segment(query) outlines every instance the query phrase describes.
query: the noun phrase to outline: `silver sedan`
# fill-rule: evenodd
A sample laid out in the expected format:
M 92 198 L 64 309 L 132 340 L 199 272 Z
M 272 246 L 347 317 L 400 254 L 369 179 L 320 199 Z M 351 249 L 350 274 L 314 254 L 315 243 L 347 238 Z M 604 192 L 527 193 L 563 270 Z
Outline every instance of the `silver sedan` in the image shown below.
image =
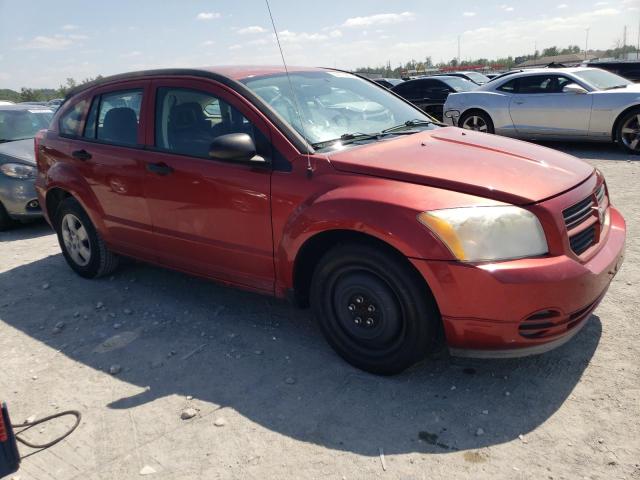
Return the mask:
M 640 154 L 640 86 L 612 73 L 594 68 L 542 68 L 510 73 L 496 78 L 472 91 L 449 94 L 444 107 L 444 122 L 464 128 L 519 138 L 558 140 L 562 139 L 616 142 L 629 153 Z

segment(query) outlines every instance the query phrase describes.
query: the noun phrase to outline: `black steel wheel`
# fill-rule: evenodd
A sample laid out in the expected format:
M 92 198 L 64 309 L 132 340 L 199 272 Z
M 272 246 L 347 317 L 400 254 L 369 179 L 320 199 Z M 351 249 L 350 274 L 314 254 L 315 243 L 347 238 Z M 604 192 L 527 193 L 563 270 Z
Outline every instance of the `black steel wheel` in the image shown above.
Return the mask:
M 431 293 L 421 277 L 411 267 L 406 260 L 375 246 L 353 244 L 335 247 L 322 258 L 313 275 L 311 290 L 311 303 L 323 333 L 330 344 L 341 356 L 354 366 L 373 373 L 387 375 L 399 373 L 425 357 L 435 346 L 439 337 L 440 316 Z

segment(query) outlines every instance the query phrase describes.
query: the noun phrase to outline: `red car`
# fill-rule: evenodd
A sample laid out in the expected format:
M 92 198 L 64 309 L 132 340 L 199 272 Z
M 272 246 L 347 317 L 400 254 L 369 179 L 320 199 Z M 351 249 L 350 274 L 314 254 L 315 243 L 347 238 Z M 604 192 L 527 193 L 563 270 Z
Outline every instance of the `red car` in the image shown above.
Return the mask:
M 625 240 L 625 220 L 611 204 L 602 173 L 574 157 L 525 142 L 440 125 L 401 98 L 363 78 L 331 69 L 290 68 L 289 77 L 281 67 L 239 67 L 235 68 L 158 70 L 118 75 L 75 89 L 57 112 L 49 130 L 42 131 L 35 140 L 38 169 L 36 186 L 46 217 L 55 230 L 66 261 L 80 276 L 92 278 L 112 272 L 120 254 L 312 307 L 326 339 L 341 356 L 357 367 L 380 374 L 394 374 L 408 367 L 444 342 L 453 354 L 481 357 L 520 356 L 543 352 L 566 342 L 584 326 L 621 264 Z

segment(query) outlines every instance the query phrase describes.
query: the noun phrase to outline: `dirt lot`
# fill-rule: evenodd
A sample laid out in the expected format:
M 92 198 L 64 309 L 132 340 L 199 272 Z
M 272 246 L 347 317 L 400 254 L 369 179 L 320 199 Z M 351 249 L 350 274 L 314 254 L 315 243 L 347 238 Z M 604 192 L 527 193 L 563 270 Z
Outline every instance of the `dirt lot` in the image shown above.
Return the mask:
M 65 265 L 54 236 L 43 223 L 0 234 L 0 397 L 9 403 L 14 422 L 70 408 L 78 408 L 84 416 L 79 429 L 60 445 L 25 458 L 17 479 L 130 479 L 148 473 L 148 478 L 167 479 L 342 479 L 395 478 L 408 479 L 498 478 L 521 479 L 640 479 L 640 289 L 640 163 L 611 146 L 553 145 L 587 160 L 605 173 L 614 201 L 628 220 L 627 260 L 605 299 L 580 334 L 567 345 L 542 356 L 517 360 L 488 361 L 436 358 L 394 378 L 380 378 L 360 372 L 341 361 L 325 343 L 308 313 L 268 298 L 228 289 L 180 274 L 140 264 L 127 265 L 110 278 L 89 282 L 78 277 Z M 61 428 L 60 424 L 30 431 L 32 441 L 45 440 Z M 198 414 L 184 421 L 180 414 L 190 407 Z M 114 376 L 108 370 L 118 364 L 122 370 Z

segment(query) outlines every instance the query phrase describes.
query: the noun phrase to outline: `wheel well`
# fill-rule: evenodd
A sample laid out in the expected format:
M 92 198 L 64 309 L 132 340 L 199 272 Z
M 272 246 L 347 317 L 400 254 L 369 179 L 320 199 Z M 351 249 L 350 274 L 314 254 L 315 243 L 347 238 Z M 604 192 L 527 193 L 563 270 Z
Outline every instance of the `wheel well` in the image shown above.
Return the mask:
M 461 119 L 465 116 L 474 113 L 481 113 L 487 116 L 492 120 L 491 117 L 488 112 L 480 108 L 471 108 L 461 113 L 460 118 Z
M 53 225 L 55 214 L 60 204 L 64 199 L 72 196 L 70 193 L 60 188 L 54 188 L 47 192 L 46 199 L 46 205 L 47 213 Z
M 323 256 L 335 246 L 347 243 L 356 243 L 370 245 L 383 249 L 391 255 L 408 264 L 429 291 L 430 290 L 423 277 L 407 259 L 405 255 L 387 243 L 377 238 L 364 233 L 347 230 L 332 230 L 320 233 L 307 240 L 299 250 L 295 260 L 293 275 L 294 295 L 293 299 L 298 306 L 309 307 L 309 294 L 312 277 L 316 267 Z
M 615 141 L 617 140 L 617 131 L 619 124 L 624 116 L 632 111 L 636 110 L 640 111 L 640 105 L 635 105 L 626 109 L 618 115 L 618 116 L 614 122 L 612 130 L 611 135 L 612 140 Z

